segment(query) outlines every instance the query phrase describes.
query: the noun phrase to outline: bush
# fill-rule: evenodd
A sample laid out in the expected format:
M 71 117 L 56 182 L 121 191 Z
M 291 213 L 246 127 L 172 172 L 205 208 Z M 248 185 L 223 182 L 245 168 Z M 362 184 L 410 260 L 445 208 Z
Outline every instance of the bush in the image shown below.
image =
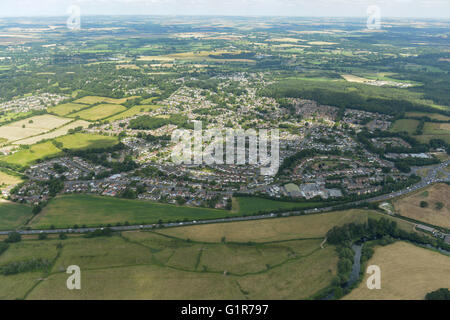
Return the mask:
M 11 232 L 10 234 L 9 232 L 8 238 L 4 240 L 5 242 L 10 243 L 20 242 L 21 240 L 21 234 L 17 232 Z

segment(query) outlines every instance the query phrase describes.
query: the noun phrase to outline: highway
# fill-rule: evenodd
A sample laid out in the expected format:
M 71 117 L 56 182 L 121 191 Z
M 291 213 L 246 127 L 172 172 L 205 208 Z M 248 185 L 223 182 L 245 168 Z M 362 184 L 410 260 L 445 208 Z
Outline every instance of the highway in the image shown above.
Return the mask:
M 439 164 L 423 167 L 416 167 L 412 168 L 412 173 L 416 173 L 420 169 L 429 169 L 427 176 L 418 183 L 405 189 L 388 194 L 349 203 L 345 203 L 345 205 L 357 205 L 366 202 L 375 202 L 384 201 L 416 191 L 425 187 L 433 183 L 442 182 L 450 182 L 450 173 L 444 170 L 445 166 L 450 165 L 450 159 Z M 241 221 L 247 221 L 265 219 L 276 218 L 279 214 L 271 213 L 245 217 L 235 217 L 194 221 L 174 223 L 151 224 L 124 226 L 119 226 L 109 227 L 114 231 L 125 231 L 145 229 L 151 229 L 165 227 L 171 227 L 217 223 Z M 89 228 L 76 228 L 35 230 L 18 230 L 0 231 L 0 235 L 6 235 L 12 232 L 16 231 L 23 235 L 30 235 L 43 233 L 48 234 L 71 233 L 83 233 L 92 232 L 98 229 L 103 229 L 96 227 Z M 292 211 L 281 213 L 281 216 L 292 216 L 304 214 L 318 213 L 336 210 L 336 206 L 317 208 L 299 211 Z M 438 173 L 441 173 L 442 177 L 438 178 Z

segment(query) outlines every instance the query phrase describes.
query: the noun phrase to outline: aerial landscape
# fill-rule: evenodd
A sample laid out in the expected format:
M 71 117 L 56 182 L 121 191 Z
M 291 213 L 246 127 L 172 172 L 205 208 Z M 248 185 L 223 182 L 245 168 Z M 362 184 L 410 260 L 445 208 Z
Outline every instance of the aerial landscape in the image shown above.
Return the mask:
M 233 14 L 126 14 L 84 14 L 83 2 L 73 1 L 69 11 L 53 12 L 27 15 L 7 0 L 0 16 L 0 300 L 136 300 L 450 300 L 450 17 L 441 17 L 385 17 L 368 19 L 365 7 L 360 16 L 257 15 Z

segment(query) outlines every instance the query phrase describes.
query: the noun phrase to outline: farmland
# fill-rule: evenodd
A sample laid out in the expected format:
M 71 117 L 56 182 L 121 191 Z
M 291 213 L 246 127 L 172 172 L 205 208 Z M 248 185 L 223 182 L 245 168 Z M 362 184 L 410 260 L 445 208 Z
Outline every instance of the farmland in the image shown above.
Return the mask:
M 0 157 L 0 161 L 3 161 L 10 164 L 21 166 L 29 165 L 35 161 L 41 159 L 48 157 L 53 157 L 63 152 L 55 146 L 52 142 L 48 141 L 47 142 L 35 144 L 26 149 L 22 149 L 11 155 Z
M 85 104 L 92 105 L 98 103 L 116 104 L 120 104 L 125 102 L 128 100 L 133 99 L 138 97 L 136 96 L 118 99 L 105 97 L 95 96 L 87 96 L 85 97 L 84 97 L 74 101 L 74 103 L 81 104 Z
M 65 116 L 69 114 L 88 107 L 90 106 L 85 104 L 69 103 L 65 103 L 67 104 L 62 104 L 54 107 L 48 108 L 48 113 L 53 113 L 59 116 Z
M 67 195 L 54 198 L 48 205 L 33 221 L 33 228 L 48 228 L 52 225 L 60 227 L 72 227 L 74 224 L 92 226 L 121 223 L 128 221 L 130 223 L 139 224 L 144 222 L 149 223 L 156 223 L 158 220 L 169 221 L 188 219 L 205 219 L 225 217 L 230 215 L 229 211 L 211 209 L 176 206 L 145 201 L 120 199 L 107 197 L 102 197 L 86 195 Z
M 59 137 L 65 135 L 69 132 L 69 130 L 79 127 L 86 128 L 89 124 L 89 122 L 81 120 L 77 120 L 54 130 L 50 132 L 39 135 L 24 139 L 14 142 L 14 144 L 23 145 L 31 145 L 43 140 L 51 139 Z
M 450 279 L 447 274 L 450 274 L 450 257 L 437 252 L 415 246 L 411 244 L 403 242 L 398 242 L 384 247 L 376 247 L 374 256 L 368 261 L 368 265 L 378 265 L 381 270 L 381 290 L 369 290 L 366 285 L 368 275 L 366 274 L 360 285 L 343 299 L 360 300 L 358 299 L 371 300 L 423 300 L 426 294 L 437 289 L 450 287 Z
M 125 119 L 136 115 L 143 112 L 149 112 L 157 109 L 161 107 L 162 106 L 154 105 L 137 105 L 139 106 L 134 106 L 130 108 L 125 111 L 112 116 L 104 120 L 106 120 L 112 122 L 118 120 Z
M 100 120 L 108 117 L 115 114 L 125 111 L 126 109 L 124 106 L 115 104 L 102 104 L 74 113 L 69 116 L 74 117 L 78 117 L 82 119 L 91 121 Z
M 0 199 L 0 230 L 9 230 L 14 229 L 22 225 L 29 219 L 32 217 L 31 208 L 28 206 L 5 201 Z
M 410 133 L 408 134 L 413 134 L 418 126 L 419 122 L 418 120 L 410 119 L 401 119 L 396 121 L 393 125 L 391 129 L 391 131 L 396 132 L 402 132 L 404 131 Z
M 71 134 L 60 137 L 54 140 L 61 143 L 62 143 L 62 148 L 73 150 L 87 149 L 106 148 L 115 145 L 118 141 L 117 137 L 106 136 L 81 133 L 74 133 L 76 134 Z
M 427 188 L 427 189 L 418 191 L 413 194 L 400 198 L 394 201 L 394 206 L 398 213 L 409 218 L 425 222 L 434 225 L 450 228 L 450 209 L 448 204 L 448 200 L 450 197 L 450 190 L 446 184 L 436 184 Z M 421 207 L 421 202 L 426 202 L 427 207 Z M 441 208 L 439 204 L 443 205 Z
M 320 248 L 321 239 L 286 241 L 278 243 L 242 244 L 238 245 L 220 242 L 204 243 L 168 237 L 152 232 L 124 232 L 111 237 L 91 239 L 72 237 L 66 240 L 47 240 L 43 241 L 27 240 L 12 245 L 0 258 L 0 265 L 26 258 L 37 258 L 53 260 L 52 270 L 8 276 L 1 276 L 0 298 L 57 299 L 209 299 L 298 299 L 307 298 L 330 284 L 336 272 L 337 257 L 333 247 Z M 79 265 L 83 271 L 83 290 L 67 291 L 65 268 L 72 264 Z M 117 280 L 122 290 L 112 290 L 112 285 L 117 286 Z M 15 289 L 10 289 L 13 281 L 20 283 Z M 62 245 L 58 250 L 57 243 Z M 41 277 L 46 281 L 38 281 Z
M 6 139 L 10 141 L 14 141 L 22 139 L 41 134 L 64 125 L 71 121 L 70 119 L 57 117 L 52 115 L 41 115 L 22 120 L 0 127 L 0 137 Z

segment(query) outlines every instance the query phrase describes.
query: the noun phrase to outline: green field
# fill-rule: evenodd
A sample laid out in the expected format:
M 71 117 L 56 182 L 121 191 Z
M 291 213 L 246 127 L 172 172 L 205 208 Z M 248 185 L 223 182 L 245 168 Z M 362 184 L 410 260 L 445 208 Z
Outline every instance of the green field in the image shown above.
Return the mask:
M 32 217 L 31 209 L 29 206 L 17 204 L 12 202 L 0 201 L 0 230 L 11 230 L 16 228 L 24 224 L 28 219 Z
M 76 103 L 86 104 L 90 105 L 98 103 L 102 103 L 102 102 L 110 104 L 120 104 L 126 102 L 126 101 L 132 99 L 137 98 L 139 97 L 135 96 L 124 98 L 119 99 L 106 97 L 96 96 L 86 96 L 84 97 L 79 99 L 73 102 Z
M 128 118 L 138 114 L 142 112 L 148 112 L 162 107 L 163 106 L 155 105 L 137 105 L 139 106 L 134 106 L 121 113 L 114 115 L 104 120 L 106 120 L 112 122 L 118 120 Z
M 300 209 L 313 208 L 321 204 L 320 203 L 314 202 L 293 202 L 279 201 L 261 198 L 255 197 L 238 197 L 237 200 L 238 203 L 233 207 L 233 211 L 237 211 L 241 214 L 252 214 L 260 212 L 266 212 L 271 210 L 282 209 L 289 209 L 296 208 Z
M 0 258 L 0 266 L 11 262 L 34 258 L 48 259 L 54 262 L 51 270 L 27 272 L 9 276 L 0 276 L 0 299 L 26 298 L 31 299 L 286 299 L 298 299 L 307 298 L 330 284 L 333 277 L 336 273 L 337 257 L 333 247 L 320 248 L 321 239 L 289 241 L 279 243 L 243 244 L 238 245 L 219 242 L 215 243 L 199 243 L 168 237 L 151 232 L 124 232 L 120 235 L 91 239 L 72 237 L 66 240 L 27 240 L 12 245 Z M 79 265 L 82 271 L 81 290 L 67 290 L 66 281 L 68 276 L 65 272 L 68 265 Z M 122 290 L 114 290 L 118 285 Z
M 131 224 L 150 223 L 156 223 L 160 219 L 164 221 L 171 221 L 187 219 L 205 219 L 225 217 L 234 215 L 227 211 L 221 210 L 180 206 L 143 201 L 86 195 L 65 195 L 53 199 L 37 217 L 33 222 L 32 226 L 35 228 L 48 228 L 52 225 L 59 227 L 70 227 L 75 224 L 93 226 L 121 223 L 127 221 Z
M 54 140 L 62 143 L 64 148 L 75 150 L 85 149 L 106 148 L 113 146 L 118 143 L 118 138 L 113 136 L 109 136 L 97 135 L 81 133 L 74 133 L 76 134 L 71 134 L 57 138 Z
M 431 119 L 437 120 L 441 120 L 446 121 L 450 120 L 450 117 L 440 114 L 434 113 L 416 112 L 406 112 L 405 115 L 405 117 L 427 117 Z
M 0 157 L 0 161 L 6 162 L 10 164 L 22 166 L 28 165 L 37 160 L 42 159 L 46 157 L 52 157 L 57 155 L 63 152 L 56 147 L 49 141 L 45 142 L 36 144 L 29 147 L 29 149 L 23 149 L 11 155 Z
M 441 139 L 445 141 L 446 143 L 450 143 L 450 124 L 448 123 L 434 123 L 426 122 L 424 127 L 423 134 L 424 135 L 416 136 L 416 138 L 421 142 L 427 143 L 432 139 Z
M 47 110 L 49 113 L 53 113 L 60 116 L 64 116 L 74 112 L 88 107 L 88 105 L 83 104 L 69 103 L 65 103 L 67 104 L 62 104 L 57 106 L 48 108 Z
M 115 114 L 125 111 L 127 109 L 124 106 L 115 104 L 101 104 L 96 106 L 74 113 L 69 116 L 74 117 L 80 117 L 81 119 L 93 121 L 103 119 Z
M 419 121 L 418 120 L 410 119 L 400 119 L 395 121 L 390 130 L 394 132 L 401 132 L 405 131 L 409 133 L 410 134 L 414 134 L 415 131 L 419 123 Z

